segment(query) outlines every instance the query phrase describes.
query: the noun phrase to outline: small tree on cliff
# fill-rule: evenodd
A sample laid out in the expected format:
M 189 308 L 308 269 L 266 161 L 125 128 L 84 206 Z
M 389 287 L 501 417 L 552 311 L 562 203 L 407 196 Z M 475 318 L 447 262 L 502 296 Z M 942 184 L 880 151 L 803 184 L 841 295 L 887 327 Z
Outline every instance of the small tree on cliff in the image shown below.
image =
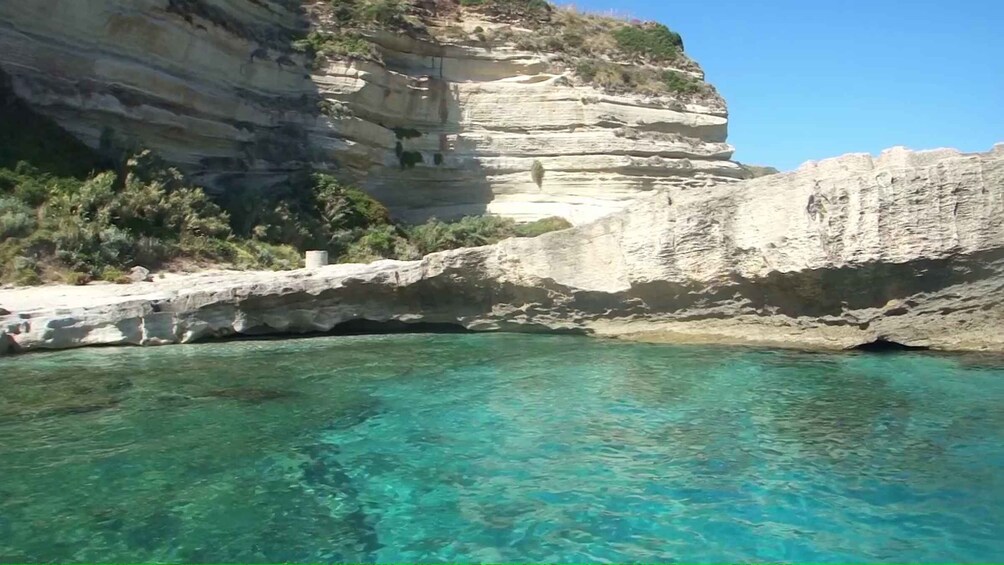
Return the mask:
M 545 169 L 543 165 L 539 160 L 535 160 L 532 165 L 530 170 L 532 179 L 539 188 L 541 189 L 545 173 Z

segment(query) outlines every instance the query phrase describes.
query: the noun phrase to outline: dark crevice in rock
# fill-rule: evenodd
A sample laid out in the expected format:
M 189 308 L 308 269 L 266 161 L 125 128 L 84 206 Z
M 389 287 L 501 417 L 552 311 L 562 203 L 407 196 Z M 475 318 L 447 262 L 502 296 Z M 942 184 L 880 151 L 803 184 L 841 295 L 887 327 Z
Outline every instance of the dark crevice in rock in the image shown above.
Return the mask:
M 15 353 L 19 351 L 17 344 L 12 337 L 5 332 L 0 332 L 0 355 Z
M 189 24 L 205 31 L 206 27 L 198 23 L 196 19 L 204 21 L 235 36 L 275 48 L 288 50 L 291 42 L 297 37 L 295 28 L 288 15 L 279 15 L 267 5 L 260 2 L 253 2 L 272 15 L 283 16 L 267 22 L 249 22 L 235 16 L 235 14 L 207 0 L 169 0 L 165 9 L 166 13 L 178 15 Z M 287 19 L 285 27 L 280 22 Z
M 330 331 L 328 335 L 356 335 L 402 333 L 467 333 L 471 331 L 458 324 L 452 323 L 436 323 L 424 322 L 408 323 L 397 320 L 378 321 L 360 318 L 347 321 L 337 325 Z
M 772 272 L 760 279 L 736 278 L 734 288 L 721 288 L 711 302 L 725 301 L 729 293 L 740 292 L 758 311 L 770 311 L 792 317 L 808 315 L 814 317 L 842 317 L 845 311 L 873 308 L 881 309 L 894 300 L 903 300 L 920 294 L 936 292 L 955 285 L 966 284 L 993 277 L 1004 267 L 1004 250 L 995 249 L 976 253 L 964 258 L 925 258 L 902 263 L 873 263 L 835 268 L 789 272 Z M 886 315 L 901 315 L 905 312 L 892 309 Z
M 925 346 L 912 346 L 903 344 L 880 337 L 874 341 L 858 345 L 854 349 L 860 351 L 875 353 L 888 353 L 906 351 L 923 351 L 931 349 Z
M 239 333 L 223 330 L 218 333 L 203 336 L 189 343 L 210 343 L 252 341 L 272 341 L 313 338 L 331 336 L 375 335 L 384 334 L 417 333 L 451 334 L 472 332 L 458 324 L 421 322 L 407 323 L 396 320 L 378 321 L 360 318 L 347 321 L 337 325 L 328 331 L 285 331 L 266 326 L 258 326 L 244 329 Z

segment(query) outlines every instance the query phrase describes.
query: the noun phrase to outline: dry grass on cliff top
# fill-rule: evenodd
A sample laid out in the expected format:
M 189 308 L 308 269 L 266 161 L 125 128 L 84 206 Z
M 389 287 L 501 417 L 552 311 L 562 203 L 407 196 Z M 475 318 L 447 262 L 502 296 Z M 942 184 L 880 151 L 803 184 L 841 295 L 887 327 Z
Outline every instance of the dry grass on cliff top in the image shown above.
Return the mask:
M 321 62 L 328 58 L 359 59 L 381 62 L 381 51 L 368 37 L 369 32 L 380 30 L 406 34 L 419 39 L 492 48 L 507 44 L 522 49 L 548 55 L 555 65 L 571 72 L 578 81 L 612 92 L 699 99 L 717 95 L 712 87 L 704 82 L 700 68 L 685 55 L 682 37 L 663 24 L 629 19 L 613 12 L 601 13 L 582 11 L 571 5 L 556 7 L 542 0 L 326 0 L 312 4 L 314 28 L 308 36 L 296 44 L 297 48 L 312 54 Z
M 597 13 L 583 12 L 571 5 L 551 10 L 548 23 L 539 25 L 532 29 L 522 29 L 511 26 L 493 26 L 483 34 L 483 41 L 500 43 L 509 42 L 522 49 L 552 55 L 557 64 L 565 66 L 583 84 L 589 84 L 613 93 L 628 93 L 689 99 L 699 99 L 717 95 L 713 88 L 704 82 L 700 67 L 685 55 L 682 38 L 663 24 L 628 19 L 611 13 Z

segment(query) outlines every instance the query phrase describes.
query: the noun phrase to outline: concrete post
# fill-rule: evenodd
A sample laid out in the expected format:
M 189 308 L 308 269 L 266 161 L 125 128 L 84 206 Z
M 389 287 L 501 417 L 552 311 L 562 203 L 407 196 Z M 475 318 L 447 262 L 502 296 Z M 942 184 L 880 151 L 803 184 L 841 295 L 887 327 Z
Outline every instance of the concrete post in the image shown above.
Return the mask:
M 311 250 L 306 251 L 305 260 L 305 267 L 308 269 L 316 269 L 328 265 L 328 252 L 321 250 Z

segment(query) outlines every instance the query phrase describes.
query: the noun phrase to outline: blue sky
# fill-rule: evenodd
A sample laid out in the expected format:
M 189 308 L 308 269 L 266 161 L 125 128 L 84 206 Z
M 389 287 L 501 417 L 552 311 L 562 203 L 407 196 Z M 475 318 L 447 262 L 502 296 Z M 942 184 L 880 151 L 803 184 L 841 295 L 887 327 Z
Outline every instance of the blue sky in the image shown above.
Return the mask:
M 876 153 L 895 144 L 913 148 L 956 147 L 965 151 L 983 151 L 1004 138 L 1004 0 L 829 0 L 577 0 L 573 4 L 583 9 L 663 22 L 683 36 L 687 53 L 698 62 L 729 104 L 730 115 L 730 141 L 736 148 L 736 160 L 791 170 L 803 162 L 853 152 Z

